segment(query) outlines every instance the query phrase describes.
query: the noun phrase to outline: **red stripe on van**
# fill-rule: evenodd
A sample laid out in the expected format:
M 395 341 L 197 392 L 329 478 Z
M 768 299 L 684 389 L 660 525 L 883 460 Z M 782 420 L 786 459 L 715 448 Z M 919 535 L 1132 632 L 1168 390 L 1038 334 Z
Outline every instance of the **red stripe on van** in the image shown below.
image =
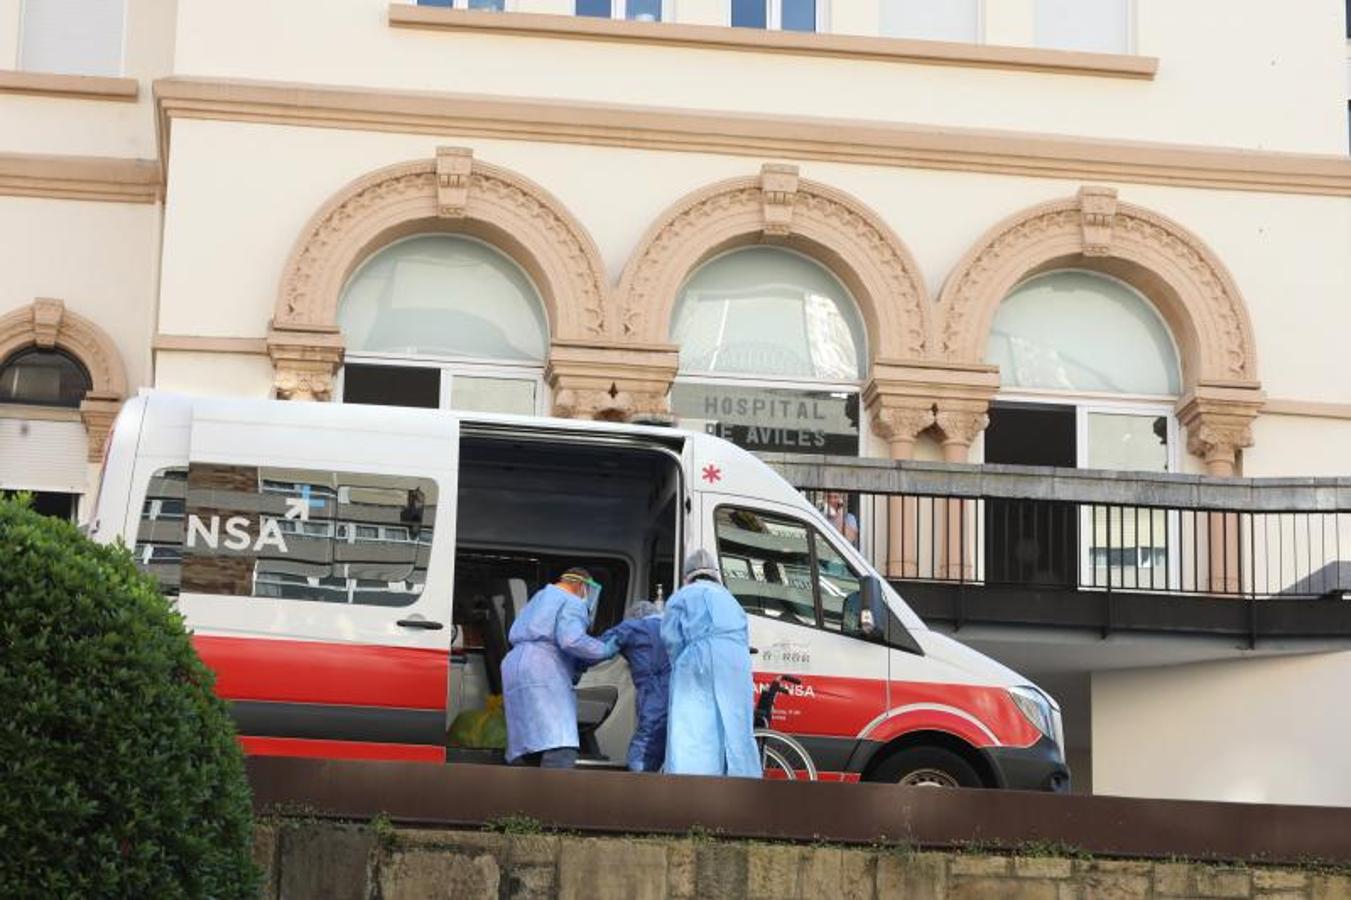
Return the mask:
M 196 635 L 193 640 L 199 655 L 216 676 L 216 693 L 224 699 L 427 709 L 446 709 L 448 651 L 357 644 L 239 638 Z
M 255 737 L 240 737 L 239 742 L 247 755 L 383 761 L 401 761 L 424 762 L 443 764 L 445 760 L 445 747 L 291 738 Z
M 791 734 L 839 737 L 855 737 L 884 742 L 911 731 L 934 729 L 953 733 L 975 746 L 1032 746 L 1041 735 L 1025 718 L 1002 687 L 942 683 L 894 681 L 889 684 L 883 679 L 848 678 L 795 673 L 803 684 L 775 698 L 773 727 Z M 757 686 L 770 682 L 778 673 L 754 672 Z M 892 710 L 899 714 L 878 723 L 865 733 L 870 724 Z M 929 706 L 953 708 L 961 712 L 925 709 Z M 982 731 L 981 724 L 995 736 L 994 742 Z

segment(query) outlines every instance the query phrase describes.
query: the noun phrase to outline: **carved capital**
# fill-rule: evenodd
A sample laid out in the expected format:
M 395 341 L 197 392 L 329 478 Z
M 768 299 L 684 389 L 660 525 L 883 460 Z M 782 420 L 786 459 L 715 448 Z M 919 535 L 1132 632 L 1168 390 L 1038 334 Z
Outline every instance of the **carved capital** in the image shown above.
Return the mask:
M 799 171 L 796 166 L 780 164 L 764 164 L 761 170 L 761 188 L 763 200 L 764 230 L 765 235 L 786 236 L 792 232 L 793 212 L 799 186 Z
M 1117 193 L 1115 189 L 1098 186 L 1082 186 L 1077 195 L 1080 208 L 1083 251 L 1084 256 L 1111 256 L 1113 240 L 1113 229 L 1117 208 Z
M 473 152 L 471 148 L 455 147 L 438 147 L 436 153 L 437 215 L 443 218 L 464 218 L 466 210 L 473 160 Z
M 874 433 L 888 442 L 893 459 L 907 459 L 911 456 L 914 444 L 920 434 L 935 423 L 935 411 L 932 405 L 926 407 L 922 405 L 902 406 L 879 405 L 872 409 L 871 427 Z
M 87 460 L 92 463 L 101 463 L 106 440 L 123 402 L 121 397 L 110 392 L 90 391 L 85 396 L 80 405 L 80 415 L 87 433 Z
M 967 453 L 974 440 L 989 425 L 989 418 L 984 406 L 978 408 L 963 406 L 947 408 L 940 406 L 935 417 L 935 425 L 941 436 L 945 458 L 949 461 L 966 461 Z
M 343 338 L 336 328 L 274 328 L 268 335 L 268 352 L 274 364 L 274 392 L 277 399 L 329 401 L 332 396 L 334 376 L 343 359 Z
M 64 305 L 61 300 L 48 298 L 37 298 L 32 305 L 32 332 L 33 342 L 40 348 L 49 350 L 56 346 L 64 312 Z
M 612 383 L 608 389 L 583 389 L 565 388 L 556 392 L 554 399 L 553 415 L 565 418 L 581 418 L 608 421 L 624 422 L 639 419 L 650 422 L 669 422 L 671 418 L 666 395 L 647 392 L 636 393 L 620 389 L 619 383 Z
M 1179 403 L 1177 416 L 1181 425 L 1187 429 L 1187 451 L 1205 460 L 1207 474 L 1224 477 L 1236 474 L 1239 451 L 1254 444 L 1251 426 L 1265 399 L 1257 385 L 1250 383 L 1203 383 Z

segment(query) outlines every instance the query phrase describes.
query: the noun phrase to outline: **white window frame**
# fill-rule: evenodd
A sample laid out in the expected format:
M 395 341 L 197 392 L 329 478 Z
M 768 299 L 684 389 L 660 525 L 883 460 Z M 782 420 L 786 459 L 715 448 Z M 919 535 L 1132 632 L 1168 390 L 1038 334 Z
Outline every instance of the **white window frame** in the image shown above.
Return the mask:
M 610 18 L 614 20 L 635 21 L 641 21 L 636 19 L 629 19 L 627 14 L 629 0 L 608 0 L 611 6 L 611 13 Z M 675 21 L 675 0 L 661 0 L 660 7 L 660 22 L 666 23 Z M 576 12 L 576 0 L 574 0 L 574 16 L 584 18 L 603 18 L 605 17 L 582 16 Z
M 764 0 L 767 4 L 766 31 L 782 31 L 782 0 Z M 828 33 L 830 20 L 829 11 L 830 0 L 816 0 L 816 27 L 814 33 Z M 728 0 L 727 7 L 727 25 L 732 26 L 732 1 Z
M 450 404 L 454 376 L 497 378 L 533 382 L 535 389 L 535 415 L 547 415 L 547 399 L 545 395 L 544 364 L 523 364 L 513 361 L 491 360 L 469 357 L 353 352 L 348 352 L 344 358 L 344 365 L 336 378 L 333 402 L 342 403 L 346 365 L 350 364 L 387 366 L 405 368 L 432 368 L 440 370 L 438 410 L 454 410 Z
M 1126 5 L 1126 47 L 1118 53 L 1121 55 L 1138 55 L 1138 0 L 1122 0 Z M 1036 10 L 1034 1 L 1032 12 L 1033 18 L 1033 30 L 1032 45 L 1038 47 L 1043 47 L 1036 40 Z M 1082 50 L 1078 48 L 1069 48 L 1069 52 L 1109 53 L 1113 51 L 1088 50 Z M 982 14 L 985 5 L 993 0 L 982 0 Z
M 438 7 L 441 8 L 448 8 L 460 10 L 469 10 L 469 0 L 451 0 L 449 7 Z M 516 0 L 501 0 L 503 7 L 501 12 L 515 12 Z M 420 5 L 417 0 L 406 0 L 411 5 Z M 477 10 L 480 11 L 499 11 L 497 10 Z M 439 8 L 434 7 L 429 4 L 427 8 Z

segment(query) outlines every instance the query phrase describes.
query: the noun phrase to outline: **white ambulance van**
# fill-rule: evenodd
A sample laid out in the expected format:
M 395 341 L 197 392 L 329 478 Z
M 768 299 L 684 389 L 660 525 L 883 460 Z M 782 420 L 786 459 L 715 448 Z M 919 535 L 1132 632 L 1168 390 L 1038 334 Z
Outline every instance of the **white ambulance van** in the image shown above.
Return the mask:
M 126 403 L 110 435 L 101 490 L 88 530 L 97 541 L 124 541 L 185 615 L 201 656 L 216 674 L 218 693 L 230 702 L 244 749 L 253 754 L 440 762 L 484 758 L 447 748 L 447 726 L 460 711 L 476 709 L 500 686 L 500 665 L 512 619 L 532 593 L 572 565 L 583 565 L 604 585 L 595 633 L 621 620 L 627 603 L 671 594 L 685 553 L 702 546 L 719 557 L 727 586 L 748 612 L 758 686 L 786 673 L 802 682 L 775 704 L 775 725 L 808 747 L 825 778 L 1065 791 L 1068 785 L 1059 708 L 1051 698 L 1009 669 L 928 628 L 802 495 L 758 459 L 717 437 L 664 428 L 356 405 L 192 398 L 151 391 Z M 621 762 L 632 727 L 631 686 L 621 658 L 591 669 L 578 692 L 584 757 Z

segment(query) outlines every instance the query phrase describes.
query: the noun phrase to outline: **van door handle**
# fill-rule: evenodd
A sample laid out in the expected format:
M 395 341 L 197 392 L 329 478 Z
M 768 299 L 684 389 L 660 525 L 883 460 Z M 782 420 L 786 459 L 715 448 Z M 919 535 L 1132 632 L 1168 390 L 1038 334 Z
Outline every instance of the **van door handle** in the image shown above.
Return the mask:
M 429 630 L 440 630 L 445 626 L 440 622 L 428 620 L 420 616 L 397 620 L 396 624 L 402 627 Z

